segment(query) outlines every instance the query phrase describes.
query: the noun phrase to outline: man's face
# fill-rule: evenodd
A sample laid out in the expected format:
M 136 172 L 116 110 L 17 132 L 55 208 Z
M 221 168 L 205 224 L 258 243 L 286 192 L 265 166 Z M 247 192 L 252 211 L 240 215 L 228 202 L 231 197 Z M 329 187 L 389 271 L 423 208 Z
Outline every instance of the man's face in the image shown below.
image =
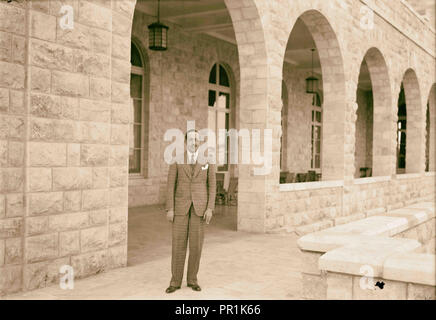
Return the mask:
M 199 146 L 200 142 L 198 133 L 194 131 L 190 131 L 192 132 L 188 132 L 187 136 L 187 140 L 186 142 L 187 146 L 187 150 L 193 153 L 195 153 Z

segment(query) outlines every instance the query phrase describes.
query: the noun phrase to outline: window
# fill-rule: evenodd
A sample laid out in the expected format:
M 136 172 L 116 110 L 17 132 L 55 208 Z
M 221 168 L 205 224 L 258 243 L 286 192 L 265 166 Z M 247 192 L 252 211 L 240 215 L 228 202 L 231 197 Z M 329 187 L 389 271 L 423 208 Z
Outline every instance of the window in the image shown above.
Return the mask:
M 288 93 L 286 85 L 284 81 L 282 81 L 282 105 L 281 120 L 282 134 L 280 138 L 280 168 L 283 172 L 287 166 L 286 160 L 287 144 L 287 124 L 288 118 L 287 120 L 288 98 Z
M 406 154 L 407 120 L 407 113 L 406 106 L 405 95 L 403 87 L 401 89 L 398 105 L 398 111 L 397 134 L 397 173 L 404 173 L 406 168 Z
M 222 129 L 230 130 L 231 93 L 230 82 L 228 74 L 225 67 L 218 63 L 213 66 L 209 76 L 208 95 L 208 128 L 216 132 L 217 143 L 219 143 L 219 130 Z M 223 166 L 218 166 L 217 171 L 225 172 L 228 171 L 229 155 L 228 149 L 229 143 L 229 136 L 225 140 L 224 145 L 217 145 L 217 154 L 219 150 L 225 150 L 225 156 L 226 162 Z
M 321 168 L 321 150 L 322 128 L 322 103 L 320 95 L 317 93 L 313 95 L 311 118 L 311 168 L 319 173 Z
M 144 72 L 144 68 L 140 52 L 136 46 L 132 41 L 131 48 L 131 71 L 130 94 L 133 101 L 133 138 L 131 141 L 129 152 L 129 173 L 134 174 L 140 174 L 142 169 L 141 162 L 142 164 L 143 144 L 142 132 L 143 128 L 143 112 Z
M 429 102 L 427 103 L 426 118 L 426 141 L 425 160 L 425 171 L 428 172 L 430 171 L 430 117 Z

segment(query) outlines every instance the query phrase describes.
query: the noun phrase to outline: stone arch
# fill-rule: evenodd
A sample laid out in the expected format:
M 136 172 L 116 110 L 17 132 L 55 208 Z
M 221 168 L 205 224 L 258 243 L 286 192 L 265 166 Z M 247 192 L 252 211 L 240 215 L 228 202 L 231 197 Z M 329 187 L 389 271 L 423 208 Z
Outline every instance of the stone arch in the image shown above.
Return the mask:
M 423 172 L 425 162 L 424 159 L 425 147 L 424 138 L 424 126 L 421 95 L 418 78 L 415 71 L 412 69 L 408 69 L 404 74 L 402 83 L 404 88 L 405 100 L 406 104 L 407 120 L 406 152 L 406 164 L 405 173 L 418 173 Z
M 428 147 L 429 165 L 429 171 L 433 172 L 436 171 L 436 83 L 432 85 L 429 95 L 428 101 L 429 123 L 428 141 L 427 143 Z
M 298 17 L 305 25 L 311 34 L 316 46 L 320 60 L 322 73 L 323 103 L 322 156 L 322 161 L 321 165 L 322 173 L 322 180 L 339 180 L 344 178 L 345 127 L 346 95 L 344 64 L 339 42 L 336 33 L 327 18 L 319 10 L 307 10 Z
M 223 0 L 231 17 L 237 43 L 239 59 L 239 110 L 236 110 L 237 128 L 245 128 L 250 129 L 254 126 L 263 130 L 267 126 L 268 86 L 268 77 L 267 72 L 268 68 L 267 53 L 263 27 L 255 0 Z M 263 232 L 265 215 L 265 187 L 253 188 L 254 180 L 259 180 L 259 177 L 254 178 L 252 174 L 252 165 L 239 164 L 238 169 L 238 230 L 256 231 Z M 123 37 L 130 36 L 134 13 L 137 0 L 125 1 L 119 0 L 113 6 L 113 11 L 123 14 L 123 18 L 118 16 L 113 27 L 124 29 Z M 262 182 L 255 183 L 266 184 L 266 180 L 264 176 Z M 233 69 L 233 76 L 238 72 Z M 240 145 L 239 154 L 243 153 Z M 122 33 L 115 30 L 114 33 Z M 252 70 L 258 70 L 253 74 Z
M 392 164 L 393 151 L 395 147 L 392 142 L 390 133 L 395 129 L 391 111 L 392 101 L 389 73 L 385 58 L 378 48 L 372 47 L 366 52 L 362 61 L 362 65 L 366 62 L 371 83 L 373 112 L 373 121 L 372 125 L 373 129 L 372 140 L 372 176 L 384 176 L 391 175 L 393 171 Z

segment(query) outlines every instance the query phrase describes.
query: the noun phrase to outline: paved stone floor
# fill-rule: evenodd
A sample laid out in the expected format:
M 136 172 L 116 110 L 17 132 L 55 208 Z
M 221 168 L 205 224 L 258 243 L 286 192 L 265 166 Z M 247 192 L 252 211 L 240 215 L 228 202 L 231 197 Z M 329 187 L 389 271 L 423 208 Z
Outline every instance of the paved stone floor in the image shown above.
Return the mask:
M 197 293 L 186 287 L 186 275 L 181 289 L 169 295 L 164 292 L 170 281 L 171 225 L 165 219 L 164 211 L 158 206 L 146 207 L 131 209 L 129 214 L 128 266 L 84 279 L 76 280 L 74 290 L 62 290 L 57 285 L 25 293 L 10 295 L 5 299 L 299 299 L 301 291 L 301 280 L 299 251 L 296 245 L 296 236 L 291 234 L 251 234 L 243 232 L 236 232 L 236 207 L 218 207 L 211 224 L 207 226 L 201 263 L 198 278 L 203 290 Z

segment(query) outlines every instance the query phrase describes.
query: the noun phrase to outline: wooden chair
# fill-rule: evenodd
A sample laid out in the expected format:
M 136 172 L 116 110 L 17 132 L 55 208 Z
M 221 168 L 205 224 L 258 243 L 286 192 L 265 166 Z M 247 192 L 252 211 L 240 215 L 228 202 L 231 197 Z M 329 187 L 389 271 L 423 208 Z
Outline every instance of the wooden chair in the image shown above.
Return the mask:
M 316 171 L 308 171 L 307 180 L 309 182 L 313 182 L 317 180 L 317 176 Z
M 286 177 L 285 183 L 294 183 L 295 181 L 295 173 L 289 172 L 288 173 Z
M 283 171 L 285 172 L 280 172 L 280 184 L 281 184 L 288 183 L 286 182 L 287 178 L 287 177 L 289 173 L 288 171 Z
M 237 203 L 237 192 L 238 182 L 238 178 L 230 178 L 229 188 L 225 196 L 225 203 L 231 205 L 236 205 Z

